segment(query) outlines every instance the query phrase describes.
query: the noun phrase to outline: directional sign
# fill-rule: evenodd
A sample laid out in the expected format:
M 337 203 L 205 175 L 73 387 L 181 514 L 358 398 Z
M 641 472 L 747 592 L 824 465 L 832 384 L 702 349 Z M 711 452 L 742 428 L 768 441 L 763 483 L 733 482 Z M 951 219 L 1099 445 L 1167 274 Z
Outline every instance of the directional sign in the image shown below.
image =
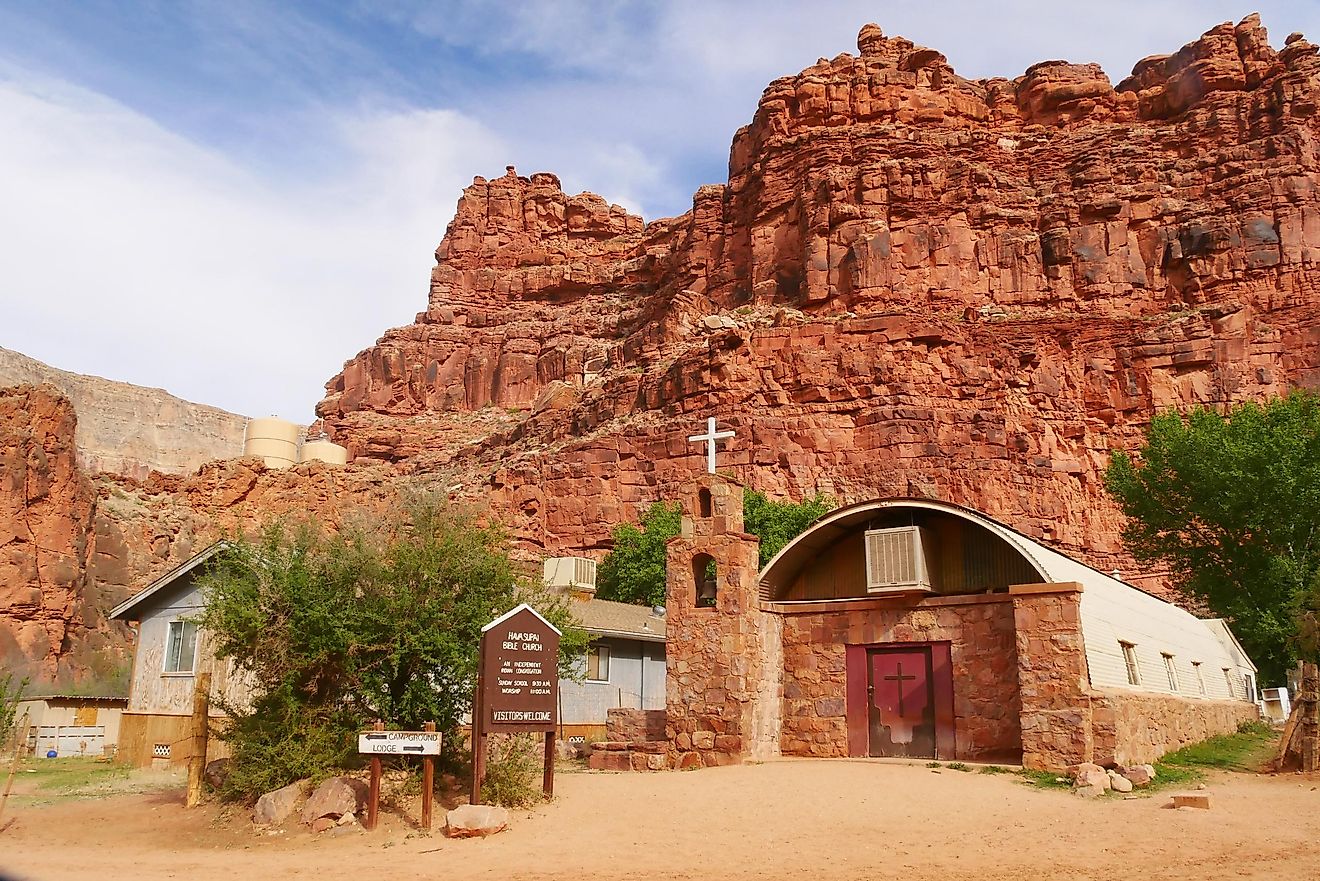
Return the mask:
M 373 731 L 359 734 L 358 745 L 358 752 L 364 754 L 415 755 L 440 755 L 440 734 L 435 732 L 391 731 Z

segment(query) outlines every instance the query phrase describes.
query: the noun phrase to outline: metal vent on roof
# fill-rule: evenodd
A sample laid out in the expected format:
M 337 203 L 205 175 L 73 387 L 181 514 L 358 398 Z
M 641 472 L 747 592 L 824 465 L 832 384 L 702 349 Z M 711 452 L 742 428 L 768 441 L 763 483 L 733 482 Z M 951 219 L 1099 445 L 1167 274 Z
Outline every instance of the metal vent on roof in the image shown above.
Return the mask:
M 931 533 L 921 527 L 912 526 L 865 531 L 867 589 L 870 593 L 930 591 L 933 545 Z

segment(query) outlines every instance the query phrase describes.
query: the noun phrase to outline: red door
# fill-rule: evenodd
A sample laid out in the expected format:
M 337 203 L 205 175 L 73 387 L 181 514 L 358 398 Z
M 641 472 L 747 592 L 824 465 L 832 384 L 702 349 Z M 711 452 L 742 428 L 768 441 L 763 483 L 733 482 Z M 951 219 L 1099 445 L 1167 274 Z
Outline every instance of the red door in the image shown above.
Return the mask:
M 868 685 L 869 754 L 873 756 L 936 757 L 936 734 L 931 646 L 918 646 L 904 649 L 872 649 L 867 652 L 869 680 Z

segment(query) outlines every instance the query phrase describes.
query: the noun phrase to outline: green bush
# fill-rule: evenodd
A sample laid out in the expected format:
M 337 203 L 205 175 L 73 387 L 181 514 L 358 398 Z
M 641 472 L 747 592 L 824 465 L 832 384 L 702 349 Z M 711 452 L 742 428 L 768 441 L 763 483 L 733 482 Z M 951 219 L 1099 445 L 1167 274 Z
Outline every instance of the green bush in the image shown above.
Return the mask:
M 0 674 L 0 749 L 8 744 L 18 720 L 16 716 L 17 706 L 29 682 L 28 678 L 18 679 L 13 671 Z
M 542 779 L 544 768 L 544 742 L 541 736 L 531 734 L 493 735 L 489 738 L 489 749 L 481 793 L 485 802 L 511 808 L 529 807 L 543 800 Z

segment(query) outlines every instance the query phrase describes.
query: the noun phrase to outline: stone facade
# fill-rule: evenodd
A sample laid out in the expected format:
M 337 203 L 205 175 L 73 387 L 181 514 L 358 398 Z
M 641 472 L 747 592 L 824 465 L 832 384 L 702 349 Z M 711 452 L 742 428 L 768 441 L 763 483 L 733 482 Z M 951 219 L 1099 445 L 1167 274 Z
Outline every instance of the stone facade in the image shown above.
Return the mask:
M 1091 760 L 1093 753 L 1088 673 L 1080 623 L 1080 584 L 1067 583 L 1055 585 L 1020 585 L 1011 589 L 1016 637 L 1019 693 L 1021 714 L 1022 761 L 1025 767 L 1037 769 L 1056 769 Z
M 607 710 L 606 729 L 608 741 L 634 743 L 653 741 L 661 741 L 666 739 L 666 714 L 664 710 L 649 710 L 617 707 Z
M 845 646 L 884 643 L 949 642 L 951 648 L 957 757 L 962 759 L 1016 761 L 1021 749 L 1013 607 L 1007 595 L 976 595 L 961 597 L 933 597 L 907 603 L 885 598 L 811 604 L 804 611 L 783 611 L 783 687 L 782 754 L 800 756 L 849 756 L 846 710 Z
M 1115 690 L 1097 690 L 1090 696 L 1095 763 L 1129 765 L 1152 762 L 1167 753 L 1216 735 L 1232 732 L 1243 722 L 1260 719 L 1256 705 L 1246 701 L 1200 700 L 1164 695 Z
M 758 539 L 743 532 L 743 488 L 720 476 L 706 474 L 688 484 L 681 495 L 683 510 L 681 534 L 670 541 L 667 548 L 667 730 L 673 767 L 686 768 L 736 763 L 752 753 L 754 744 L 765 742 L 760 727 L 772 723 L 774 713 L 759 712 L 756 704 L 764 699 L 763 681 L 778 675 L 765 664 L 766 645 L 765 628 L 772 625 L 757 603 Z M 698 595 L 710 561 L 714 561 L 716 593 L 712 605 L 701 605 Z

